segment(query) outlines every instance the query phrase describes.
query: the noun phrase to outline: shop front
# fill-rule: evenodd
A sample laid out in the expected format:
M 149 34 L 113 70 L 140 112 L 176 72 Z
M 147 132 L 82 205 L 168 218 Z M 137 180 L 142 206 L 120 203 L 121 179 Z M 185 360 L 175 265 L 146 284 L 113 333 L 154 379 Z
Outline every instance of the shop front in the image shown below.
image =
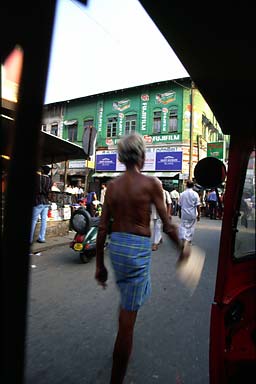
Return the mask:
M 152 150 L 148 149 L 146 152 L 145 163 L 141 173 L 159 178 L 162 182 L 165 188 L 170 191 L 175 187 L 179 187 L 179 183 L 183 184 L 182 176 L 183 153 L 182 151 L 160 150 Z M 120 175 L 125 171 L 125 167 L 118 159 L 118 155 L 116 149 L 111 151 L 96 151 L 95 173 L 92 175 L 96 180 L 100 180 L 104 184 L 110 179 L 114 178 Z
M 64 188 L 61 192 L 52 191 L 49 196 L 50 205 L 48 215 L 46 237 L 62 236 L 69 233 L 70 225 L 70 219 L 72 212 L 78 204 L 76 200 L 72 194 L 64 191 Z M 62 162 L 67 165 L 71 162 L 84 164 L 87 157 L 82 147 L 45 132 L 41 131 L 43 138 L 41 142 L 42 147 L 41 152 L 41 160 L 42 164 L 51 164 L 53 170 L 53 164 Z M 68 168 L 66 165 L 63 171 L 63 180 L 67 180 Z M 37 225 L 35 232 L 35 237 L 37 234 L 37 230 L 39 230 L 39 222 Z
M 51 165 L 51 175 L 54 179 L 53 175 L 56 170 L 56 164 L 62 162 L 66 163 L 70 160 L 83 161 L 84 163 L 87 156 L 82 147 L 62 139 L 54 135 L 41 131 L 38 150 L 40 154 L 40 165 Z M 69 230 L 69 221 L 74 203 L 74 201 L 71 194 L 62 192 L 54 192 L 52 191 L 49 196 L 50 204 L 47 227 L 46 237 L 50 237 L 67 234 Z M 5 117 L 1 116 L 2 128 L 1 137 L 6 140 L 1 141 L 7 145 L 3 145 L 1 157 L 1 194 L 2 202 L 1 213 L 2 223 L 4 222 L 5 212 L 5 194 L 7 190 L 9 167 L 12 157 L 12 146 L 10 145 L 12 136 L 12 132 L 14 132 L 14 117 Z M 40 223 L 38 221 L 35 232 L 35 237 L 39 230 Z M 65 167 L 64 174 L 65 174 L 69 171 Z

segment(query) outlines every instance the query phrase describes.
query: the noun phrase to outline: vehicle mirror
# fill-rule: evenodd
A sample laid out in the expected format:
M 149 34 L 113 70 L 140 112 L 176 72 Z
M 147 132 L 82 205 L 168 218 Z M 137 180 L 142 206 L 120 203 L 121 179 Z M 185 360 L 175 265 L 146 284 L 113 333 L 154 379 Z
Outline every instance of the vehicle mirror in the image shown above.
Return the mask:
M 218 186 L 223 183 L 226 177 L 226 167 L 222 161 L 214 157 L 207 157 L 200 160 L 196 165 L 194 171 L 194 176 L 198 184 L 204 188 L 214 188 Z

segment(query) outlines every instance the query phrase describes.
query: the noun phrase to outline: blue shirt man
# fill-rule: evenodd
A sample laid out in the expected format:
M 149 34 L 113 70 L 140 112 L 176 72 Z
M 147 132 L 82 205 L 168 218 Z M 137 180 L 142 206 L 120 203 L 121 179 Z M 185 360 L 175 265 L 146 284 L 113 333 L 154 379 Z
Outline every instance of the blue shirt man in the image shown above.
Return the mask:
M 215 190 L 213 189 L 212 189 L 209 194 L 208 197 L 207 202 L 208 200 L 209 205 L 210 219 L 216 219 L 217 211 L 217 195 Z

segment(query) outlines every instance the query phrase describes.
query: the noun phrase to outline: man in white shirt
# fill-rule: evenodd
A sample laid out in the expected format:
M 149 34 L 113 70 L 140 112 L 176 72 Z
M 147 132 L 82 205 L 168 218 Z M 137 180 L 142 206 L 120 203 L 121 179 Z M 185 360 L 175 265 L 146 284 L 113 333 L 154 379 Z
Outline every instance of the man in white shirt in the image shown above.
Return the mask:
M 155 251 L 157 250 L 160 243 L 162 243 L 162 222 L 158 214 L 154 205 L 152 205 L 152 211 L 151 218 L 153 222 L 152 239 L 152 250 Z M 163 196 L 168 216 L 169 218 L 171 215 L 171 200 L 169 192 L 164 189 L 163 190 L 163 186 L 162 186 Z M 162 184 L 161 180 L 159 178 L 160 183 Z
M 178 210 L 178 202 L 180 195 L 178 191 L 177 191 L 175 187 L 170 193 L 170 198 L 171 196 L 173 210 L 172 214 L 173 216 L 177 216 Z
M 105 196 L 106 190 L 107 188 L 105 183 L 101 185 L 100 197 L 100 201 L 103 206 L 104 203 Z
M 179 203 L 181 210 L 181 222 L 179 228 L 179 235 L 181 240 L 191 243 L 194 234 L 196 221 L 200 221 L 200 201 L 198 193 L 193 190 L 194 185 L 192 181 L 188 180 L 186 184 L 187 189 L 180 194 Z

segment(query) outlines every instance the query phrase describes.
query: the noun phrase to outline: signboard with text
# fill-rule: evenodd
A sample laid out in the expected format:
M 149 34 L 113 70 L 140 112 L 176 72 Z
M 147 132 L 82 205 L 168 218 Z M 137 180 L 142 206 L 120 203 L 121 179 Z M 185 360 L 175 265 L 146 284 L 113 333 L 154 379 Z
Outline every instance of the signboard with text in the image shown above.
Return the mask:
M 182 152 L 175 151 L 177 152 L 156 152 L 156 159 L 155 170 L 158 171 L 181 171 L 182 169 Z
M 223 161 L 224 159 L 224 142 L 222 141 L 218 141 L 220 142 L 215 142 L 207 143 L 207 157 L 213 157 L 218 158 L 218 159 Z
M 146 152 L 145 164 L 142 171 L 166 171 L 170 172 L 177 171 L 182 171 L 182 151 L 162 151 L 160 152 Z M 103 154 L 96 154 L 96 171 L 115 171 L 119 172 L 125 170 L 125 166 L 119 162 L 117 153 L 105 153 Z
M 116 154 L 99 154 L 97 155 L 96 156 L 96 171 L 116 171 Z

